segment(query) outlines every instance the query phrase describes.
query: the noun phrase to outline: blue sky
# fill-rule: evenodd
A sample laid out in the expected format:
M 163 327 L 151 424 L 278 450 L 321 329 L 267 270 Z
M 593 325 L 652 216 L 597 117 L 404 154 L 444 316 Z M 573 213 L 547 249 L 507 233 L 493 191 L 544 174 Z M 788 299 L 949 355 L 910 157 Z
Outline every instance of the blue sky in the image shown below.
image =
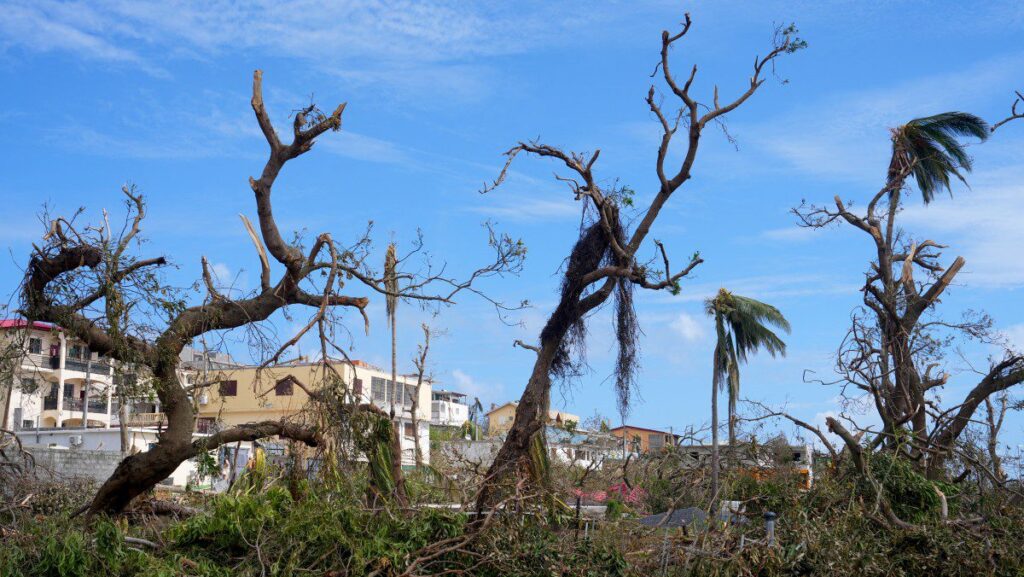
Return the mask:
M 788 211 L 802 201 L 826 202 L 836 194 L 862 202 L 883 183 L 889 127 L 915 117 L 957 108 L 994 120 L 1007 115 L 1013 89 L 1024 89 L 1024 9 L 1016 2 L 973 4 L 954 2 L 621 2 L 375 2 L 186 3 L 13 1 L 0 10 L 0 192 L 2 203 L 0 293 L 14 292 L 31 243 L 42 231 L 34 216 L 44 202 L 65 213 L 83 205 L 91 217 L 120 208 L 120 184 L 133 181 L 149 200 L 146 254 L 167 254 L 177 266 L 167 277 L 180 286 L 197 280 L 201 255 L 211 260 L 221 283 L 247 290 L 258 284 L 258 263 L 236 214 L 256 215 L 246 178 L 259 172 L 267 151 L 248 104 L 253 68 L 263 68 L 267 105 L 279 127 L 313 95 L 325 109 L 347 100 L 343 132 L 325 135 L 312 153 L 287 166 L 275 189 L 275 210 L 282 228 L 354 240 L 372 219 L 378 248 L 391 239 L 406 247 L 421 228 L 433 259 L 464 273 L 487 258 L 482 222 L 489 219 L 530 247 L 524 274 L 484 285 L 497 298 L 534 303 L 507 327 L 482 300 L 467 297 L 435 317 L 407 304 L 400 317 L 400 358 L 411 359 L 422 320 L 447 331 L 435 344 L 432 368 L 439 382 L 494 403 L 517 398 L 530 372 L 531 354 L 510 346 L 514 339 L 533 340 L 554 303 L 560 265 L 576 236 L 580 207 L 551 176 L 555 164 L 521 157 L 506 185 L 487 195 L 476 193 L 503 165 L 502 153 L 518 140 L 534 137 L 573 150 L 603 150 L 596 172 L 606 184 L 618 179 L 636 190 L 641 206 L 654 188 L 658 127 L 644 103 L 663 28 L 676 29 L 684 11 L 693 13 L 694 29 L 672 56 L 678 71 L 699 63 L 696 93 L 707 101 L 716 82 L 725 96 L 743 89 L 754 55 L 766 51 L 774 24 L 796 22 L 810 48 L 780 62 L 775 78 L 727 121 L 736 146 L 709 130 L 691 180 L 677 193 L 653 230 L 679 262 L 698 249 L 706 260 L 677 295 L 642 293 L 637 307 L 644 334 L 639 397 L 629 422 L 652 427 L 685 427 L 706 422 L 712 343 L 701 301 L 721 286 L 777 305 L 794 324 L 786 359 L 757 358 L 744 370 L 743 393 L 815 421 L 836 410 L 837 388 L 802 383 L 805 368 L 828 378 L 871 250 L 865 240 L 849 230 L 801 231 Z M 977 165 L 971 188 L 906 211 L 904 224 L 917 235 L 949 244 L 947 259 L 963 254 L 968 266 L 942 306 L 955 319 L 964 308 L 986 309 L 1010 338 L 1024 345 L 1024 314 L 1018 305 L 1024 280 L 1019 215 L 1024 207 L 1024 130 L 1010 124 L 986 144 L 971 148 Z M 616 415 L 610 381 L 611 319 L 604 313 L 591 320 L 590 375 L 554 394 L 554 403 L 582 415 Z M 352 355 L 384 366 L 388 348 L 382 303 L 372 303 L 370 337 L 353 321 Z M 950 362 L 954 376 L 943 397 L 957 400 L 973 382 L 961 363 Z M 274 317 L 280 335 L 302 324 L 304 310 L 291 320 Z M 993 351 L 967 345 L 966 356 L 978 365 Z M 1021 421 L 1009 422 L 1010 442 L 1021 440 Z

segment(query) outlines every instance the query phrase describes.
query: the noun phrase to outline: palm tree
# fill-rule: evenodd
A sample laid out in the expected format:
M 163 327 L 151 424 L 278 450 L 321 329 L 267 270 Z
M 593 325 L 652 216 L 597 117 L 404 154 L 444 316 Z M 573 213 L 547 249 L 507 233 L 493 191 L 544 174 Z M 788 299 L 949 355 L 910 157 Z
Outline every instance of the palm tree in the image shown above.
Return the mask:
M 740 386 L 739 365 L 747 360 L 747 355 L 761 349 L 765 350 L 773 356 L 785 355 L 786 345 L 768 326 L 780 328 L 788 333 L 790 329 L 789 323 L 775 307 L 750 298 L 740 296 L 722 288 L 715 297 L 706 301 L 706 313 L 715 319 L 716 339 L 713 368 L 712 407 L 712 494 L 716 497 L 718 490 L 719 457 L 718 438 L 718 391 L 728 383 L 729 445 L 735 444 L 736 404 Z
M 397 348 L 396 325 L 398 298 L 397 263 L 396 244 L 393 242 L 388 245 L 385 256 L 384 277 L 384 286 L 386 293 L 386 315 L 390 325 L 391 339 L 391 396 L 390 415 L 393 421 L 395 417 L 395 405 L 400 398 L 404 403 L 404 390 L 400 391 L 397 379 Z
M 915 119 L 892 130 L 892 156 L 887 177 L 891 199 L 897 199 L 907 177 L 913 175 L 925 203 L 929 203 L 940 189 L 950 190 L 950 174 L 966 184 L 960 169 L 971 172 L 972 163 L 958 137 L 973 136 L 982 141 L 986 140 L 990 133 L 987 122 L 978 117 L 964 112 L 946 112 L 932 116 Z

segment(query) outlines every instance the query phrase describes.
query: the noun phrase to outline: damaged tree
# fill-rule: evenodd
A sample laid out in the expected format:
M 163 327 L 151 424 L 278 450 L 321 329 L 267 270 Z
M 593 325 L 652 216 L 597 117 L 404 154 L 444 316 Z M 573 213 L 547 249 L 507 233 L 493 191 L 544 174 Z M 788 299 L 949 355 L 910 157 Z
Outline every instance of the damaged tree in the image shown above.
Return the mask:
M 282 143 L 263 104 L 261 71 L 254 72 L 251 105 L 270 150 L 260 177 L 249 179 L 259 219 L 258 232 L 244 215 L 242 219 L 261 260 L 260 287 L 242 299 L 219 292 L 205 256 L 202 260 L 202 281 L 207 293 L 202 303 L 189 306 L 183 292 L 163 285 L 157 270 L 167 264 L 165 257 L 136 258 L 130 249 L 139 246 L 139 235 L 146 213 L 143 198 L 133 188 L 125 187 L 128 210 L 125 226 L 119 231 L 111 227 L 107 213 L 101 226 L 77 226 L 76 216 L 51 218 L 42 246 L 34 247 L 21 290 L 21 312 L 27 319 L 53 322 L 88 345 L 89 349 L 127 366 L 145 369 L 168 422 L 152 450 L 126 457 L 94 496 L 88 514 L 120 512 L 134 498 L 171 474 L 183 461 L 224 444 L 276 436 L 312 445 L 320 443 L 323 431 L 286 421 L 245 424 L 222 430 L 206 438 L 192 440 L 196 417 L 191 395 L 194 391 L 183 383 L 177 372 L 180 351 L 196 338 L 207 333 L 242 328 L 253 329 L 277 312 L 292 307 L 307 307 L 316 312 L 308 324 L 265 363 L 275 361 L 306 332 L 316 328 L 320 333 L 325 363 L 329 347 L 344 357 L 344 351 L 330 340 L 336 319 L 330 311 L 355 309 L 369 326 L 365 313 L 369 297 L 341 294 L 346 280 L 362 289 L 391 298 L 423 300 L 429 304 L 448 305 L 460 291 L 481 292 L 472 284 L 479 279 L 519 270 L 525 251 L 521 243 L 490 231 L 490 245 L 496 254 L 494 262 L 461 279 L 450 278 L 421 265 L 419 275 L 396 272 L 381 277 L 365 265 L 370 245 L 369 230 L 350 247 L 340 246 L 329 233 L 320 234 L 308 248 L 299 237 L 289 242 L 282 236 L 272 210 L 271 193 L 278 174 L 288 162 L 308 152 L 322 133 L 340 130 L 345 103 L 328 115 L 311 105 L 295 113 L 290 144 Z M 273 283 L 271 257 L 283 271 Z M 429 294 L 427 285 L 441 285 L 441 290 Z
M 633 205 L 630 189 L 602 188 L 593 172 L 600 150 L 590 154 L 573 153 L 539 142 L 521 142 L 506 153 L 508 159 L 498 178 L 481 192 L 488 192 L 503 183 L 512 161 L 522 152 L 562 162 L 573 176 L 556 178 L 568 184 L 577 201 L 584 202 L 584 223 L 565 267 L 559 301 L 540 334 L 538 345 L 516 343 L 537 353 L 534 367 L 516 410 L 514 422 L 489 471 L 476 501 L 479 510 L 493 506 L 500 499 L 499 488 L 510 476 L 525 475 L 537 482 L 543 481 L 543 429 L 548 413 L 552 378 L 566 378 L 582 369 L 586 317 L 615 294 L 615 328 L 618 344 L 615 385 L 621 410 L 627 408 L 636 368 L 636 341 L 638 330 L 633 304 L 633 287 L 679 292 L 679 282 L 703 261 L 696 252 L 679 272 L 672 272 L 664 245 L 654 241 L 664 268 L 659 272 L 636 257 L 666 202 L 691 176 L 703 130 L 746 102 L 764 83 L 763 75 L 774 66 L 776 58 L 806 46 L 793 27 L 777 29 L 772 47 L 766 56 L 756 58 L 748 88 L 735 99 L 721 104 L 716 86 L 711 104 L 699 103 L 690 92 L 698 70 L 695 65 L 681 84 L 670 71 L 669 52 L 690 30 L 691 20 L 687 13 L 680 33 L 663 32 L 658 67 L 666 84 L 680 104 L 674 113 L 665 111 L 653 85 L 646 96 L 647 105 L 660 124 L 662 131 L 654 168 L 661 184 L 631 233 L 620 217 L 620 207 Z M 686 150 L 677 169 L 667 166 L 671 145 L 681 129 Z
M 911 175 L 926 205 L 942 190 L 950 191 L 951 176 L 964 181 L 963 173 L 971 171 L 971 161 L 958 139 L 969 135 L 985 141 L 990 131 L 985 121 L 966 113 L 950 112 L 910 121 L 892 131 L 892 155 L 885 186 L 870 199 L 863 213 L 855 212 L 837 196 L 834 208 L 805 206 L 795 209 L 804 226 L 818 228 L 842 221 L 869 236 L 875 252 L 862 289 L 864 306 L 853 314 L 853 324 L 838 353 L 837 367 L 844 390 L 848 386 L 871 399 L 883 428 L 867 447 L 895 450 L 914 461 L 919 470 L 934 480 L 948 476 L 945 465 L 957 440 L 989 397 L 1024 381 L 1024 356 L 1009 350 L 991 364 L 961 402 L 946 409 L 940 406 L 937 394 L 952 377 L 946 366 L 946 350 L 953 336 L 995 343 L 990 317 L 969 312 L 959 321 L 946 321 L 935 314 L 935 308 L 966 262 L 960 256 L 947 266 L 940 264 L 942 245 L 930 239 L 915 239 L 897 224 L 902 202 Z M 828 428 L 851 444 L 838 422 L 831 420 Z

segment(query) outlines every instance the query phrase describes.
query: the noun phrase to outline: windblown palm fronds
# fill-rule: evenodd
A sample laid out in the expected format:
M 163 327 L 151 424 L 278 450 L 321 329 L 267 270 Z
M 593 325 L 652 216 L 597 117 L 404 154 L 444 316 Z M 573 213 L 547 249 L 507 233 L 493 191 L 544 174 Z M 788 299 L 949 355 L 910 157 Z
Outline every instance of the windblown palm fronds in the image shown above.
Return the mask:
M 946 112 L 932 116 L 914 119 L 892 130 L 893 151 L 888 174 L 888 183 L 892 186 L 891 193 L 896 193 L 903 185 L 902 181 L 913 174 L 925 204 L 929 203 L 937 192 L 943 189 L 950 190 L 950 175 L 967 184 L 963 173 L 972 171 L 972 162 L 959 138 L 973 136 L 982 141 L 987 139 L 990 133 L 987 122 L 978 117 L 964 112 Z

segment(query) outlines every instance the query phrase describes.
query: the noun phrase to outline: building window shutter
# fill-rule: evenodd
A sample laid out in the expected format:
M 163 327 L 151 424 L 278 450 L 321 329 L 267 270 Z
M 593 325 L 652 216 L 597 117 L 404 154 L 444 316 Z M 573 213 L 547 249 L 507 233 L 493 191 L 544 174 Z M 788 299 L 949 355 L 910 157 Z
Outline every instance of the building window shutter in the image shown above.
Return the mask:
M 219 386 L 219 390 L 220 396 L 224 397 L 229 396 L 237 396 L 237 380 L 226 380 L 220 382 Z
M 415 437 L 415 431 L 411 423 L 407 422 L 404 425 L 404 435 L 407 437 Z

